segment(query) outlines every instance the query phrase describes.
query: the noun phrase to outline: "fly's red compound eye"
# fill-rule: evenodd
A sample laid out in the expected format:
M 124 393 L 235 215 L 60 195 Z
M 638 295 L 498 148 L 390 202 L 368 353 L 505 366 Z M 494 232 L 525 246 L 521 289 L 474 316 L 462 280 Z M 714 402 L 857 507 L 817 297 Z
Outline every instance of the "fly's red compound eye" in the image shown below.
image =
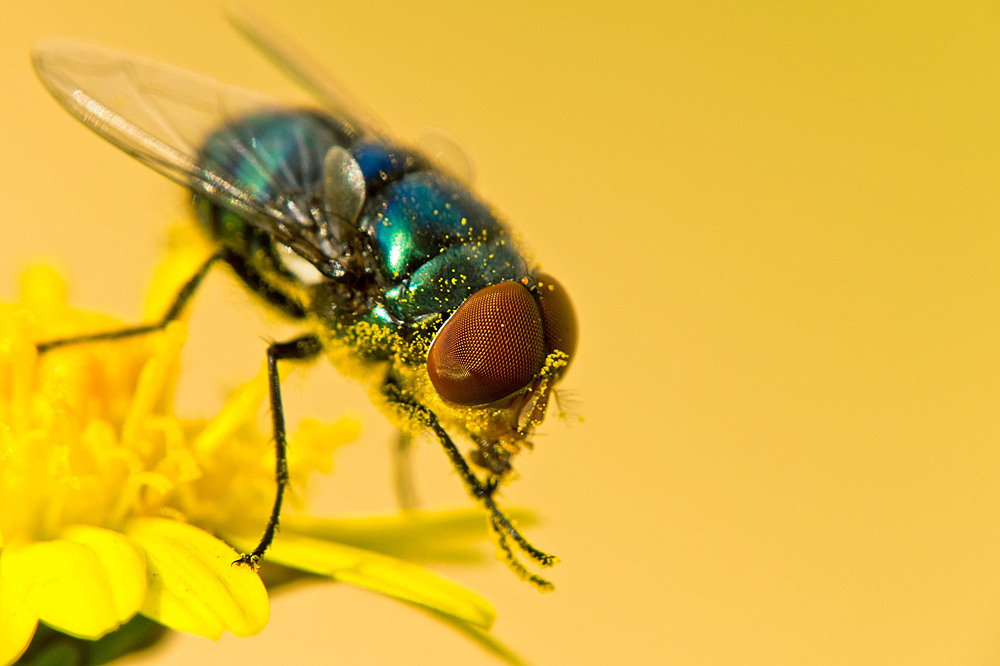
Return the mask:
M 544 328 L 547 351 L 558 350 L 567 354 L 571 360 L 576 349 L 578 336 L 578 328 L 575 310 L 565 288 L 551 276 L 545 273 L 537 273 L 535 277 L 538 282 L 537 293 Z
M 530 292 L 518 282 L 505 282 L 481 289 L 460 306 L 439 331 L 428 353 L 427 368 L 432 383 L 440 395 L 450 402 L 467 406 L 487 404 L 505 397 L 527 386 L 536 375 L 546 357 L 546 338 L 538 305 Z

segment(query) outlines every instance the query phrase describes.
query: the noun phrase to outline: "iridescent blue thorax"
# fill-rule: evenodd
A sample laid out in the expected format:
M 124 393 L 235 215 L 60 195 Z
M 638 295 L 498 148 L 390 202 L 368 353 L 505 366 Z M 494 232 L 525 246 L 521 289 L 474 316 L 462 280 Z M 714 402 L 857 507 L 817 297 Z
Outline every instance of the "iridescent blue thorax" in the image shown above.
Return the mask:
M 213 133 L 205 143 L 201 159 L 207 164 L 237 175 L 245 189 L 264 201 L 298 195 L 305 201 L 321 206 L 323 159 L 332 146 L 344 147 L 359 165 L 366 184 L 365 203 L 353 227 L 338 234 L 351 255 L 364 262 L 364 275 L 377 287 L 378 296 L 367 303 L 367 310 L 356 315 L 382 325 L 409 327 L 436 316 L 446 317 L 476 291 L 499 282 L 520 280 L 528 276 L 528 265 L 516 247 L 508 229 L 489 208 L 457 180 L 434 168 L 426 159 L 404 148 L 379 139 L 355 139 L 332 119 L 309 111 L 270 111 L 250 115 Z M 235 214 L 213 207 L 214 220 L 203 212 L 201 216 L 219 240 L 249 255 L 247 248 L 270 241 L 248 224 L 240 224 Z M 257 145 L 273 159 L 266 163 L 233 149 L 235 145 Z M 275 255 L 273 247 L 258 254 L 267 255 L 268 263 L 258 272 L 274 274 Z M 246 243 L 246 236 L 254 236 L 258 243 Z

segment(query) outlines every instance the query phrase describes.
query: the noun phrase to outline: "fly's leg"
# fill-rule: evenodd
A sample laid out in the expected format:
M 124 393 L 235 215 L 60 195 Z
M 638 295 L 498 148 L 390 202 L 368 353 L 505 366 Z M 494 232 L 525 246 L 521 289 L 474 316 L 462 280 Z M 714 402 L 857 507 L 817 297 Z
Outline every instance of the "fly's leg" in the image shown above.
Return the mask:
M 42 354 L 57 348 L 71 345 L 122 339 L 146 334 L 163 330 L 171 322 L 178 318 L 186 305 L 198 288 L 214 262 L 223 258 L 225 254 L 220 251 L 207 258 L 192 277 L 183 285 L 175 297 L 169 309 L 158 322 L 134 326 L 111 331 L 81 335 L 51 340 L 37 344 L 37 353 Z
M 284 492 L 289 482 L 287 463 L 287 447 L 285 431 L 285 423 L 280 392 L 280 379 L 277 368 L 278 361 L 287 360 L 306 360 L 317 356 L 323 347 L 315 335 L 307 335 L 285 342 L 270 344 L 267 351 L 267 368 L 275 454 L 276 495 L 264 533 L 255 549 L 251 553 L 243 554 L 235 563 L 246 564 L 257 570 L 264 554 L 272 542 L 277 531 Z
M 398 438 L 393 447 L 393 470 L 395 493 L 398 506 L 403 510 L 410 510 L 416 508 L 419 504 L 416 495 L 412 469 L 412 436 L 408 433 L 399 431 Z
M 214 263 L 223 259 L 246 281 L 257 289 L 264 298 L 294 318 L 305 316 L 300 304 L 289 295 L 267 283 L 251 265 L 238 254 L 228 250 L 220 250 L 205 260 L 194 275 L 182 286 L 167 311 L 159 321 L 111 331 L 55 339 L 36 344 L 39 355 L 60 347 L 81 344 L 117 340 L 160 331 L 179 317 Z M 321 350 L 321 343 L 314 335 L 307 335 L 287 342 L 270 344 L 267 351 L 267 363 L 271 412 L 276 461 L 275 470 L 277 486 L 275 498 L 265 531 L 258 545 L 251 553 L 242 555 L 237 562 L 248 564 L 256 569 L 273 539 L 276 532 L 285 489 L 289 482 L 284 418 L 280 393 L 280 379 L 276 366 L 279 360 L 305 360 L 316 356 Z
M 542 591 L 550 591 L 555 587 L 550 581 L 529 571 L 516 556 L 510 542 L 514 543 L 526 557 L 541 567 L 551 567 L 559 561 L 557 557 L 539 550 L 529 543 L 512 524 L 509 519 L 497 506 L 493 498 L 497 486 L 494 478 L 484 484 L 479 480 L 433 412 L 406 395 L 390 380 L 383 385 L 383 394 L 387 400 L 412 420 L 432 430 L 439 441 L 471 498 L 488 511 L 491 530 L 497 549 L 498 557 L 520 578 Z

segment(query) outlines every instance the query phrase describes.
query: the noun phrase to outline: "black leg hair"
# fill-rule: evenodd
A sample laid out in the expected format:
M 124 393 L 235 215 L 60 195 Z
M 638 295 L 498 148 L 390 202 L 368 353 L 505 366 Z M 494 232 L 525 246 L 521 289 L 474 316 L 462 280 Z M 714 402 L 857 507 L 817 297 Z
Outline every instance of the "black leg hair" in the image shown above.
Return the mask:
M 493 478 L 484 483 L 479 480 L 445 430 L 431 411 L 402 392 L 398 386 L 390 380 L 383 385 L 383 393 L 389 402 L 397 406 L 411 418 L 433 431 L 463 483 L 469 496 L 484 507 L 490 514 L 489 522 L 499 557 L 517 576 L 543 591 L 555 588 L 550 581 L 529 571 L 518 559 L 508 543 L 508 538 L 514 542 L 522 553 L 539 566 L 548 568 L 559 562 L 557 557 L 539 550 L 532 545 L 520 534 L 507 517 L 497 506 L 493 498 L 497 485 Z

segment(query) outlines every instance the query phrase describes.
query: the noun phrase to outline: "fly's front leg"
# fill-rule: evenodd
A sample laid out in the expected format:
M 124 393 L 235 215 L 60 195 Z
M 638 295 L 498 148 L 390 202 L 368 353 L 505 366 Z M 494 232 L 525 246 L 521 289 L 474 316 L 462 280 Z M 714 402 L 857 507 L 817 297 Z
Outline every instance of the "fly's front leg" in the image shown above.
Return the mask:
M 305 360 L 317 356 L 323 348 L 319 340 L 315 335 L 308 335 L 286 342 L 270 344 L 267 351 L 267 368 L 275 454 L 276 495 L 264 533 L 255 549 L 250 553 L 242 555 L 235 563 L 247 564 L 257 570 L 264 554 L 273 541 L 278 525 L 284 492 L 289 482 L 287 463 L 287 447 L 284 416 L 280 391 L 280 379 L 277 367 L 278 360 Z
M 37 353 L 42 354 L 56 348 L 78 344 L 116 340 L 150 333 L 163 330 L 171 322 L 177 319 L 200 285 L 214 262 L 223 258 L 225 254 L 220 251 L 207 258 L 192 277 L 183 285 L 175 297 L 169 309 L 158 322 L 104 332 L 81 335 L 51 340 L 37 344 Z
M 411 419 L 433 431 L 463 483 L 469 496 L 485 508 L 490 514 L 490 525 L 500 559 L 519 577 L 543 591 L 555 588 L 550 581 L 529 571 L 518 559 L 510 545 L 511 540 L 523 554 L 540 567 L 550 567 L 558 562 L 558 558 L 536 548 L 526 540 L 497 506 L 493 498 L 497 486 L 495 477 L 483 484 L 475 474 L 433 412 L 403 393 L 395 383 L 388 381 L 383 385 L 383 393 L 387 400 L 398 408 Z

